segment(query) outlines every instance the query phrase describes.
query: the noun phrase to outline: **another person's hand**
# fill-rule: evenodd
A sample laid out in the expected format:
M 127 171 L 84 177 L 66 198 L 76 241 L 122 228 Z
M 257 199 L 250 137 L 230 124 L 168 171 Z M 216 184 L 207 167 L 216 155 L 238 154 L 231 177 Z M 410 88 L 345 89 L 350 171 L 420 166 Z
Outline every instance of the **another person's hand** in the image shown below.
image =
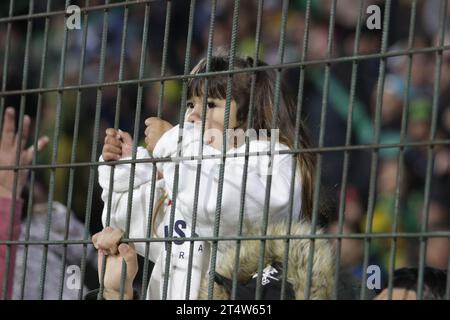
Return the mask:
M 16 161 L 17 147 L 20 147 L 20 158 L 19 165 L 29 165 L 32 161 L 35 150 L 34 151 L 34 146 L 25 149 L 28 140 L 31 124 L 31 120 L 29 116 L 25 115 L 23 119 L 23 126 L 21 140 L 18 146 L 19 133 L 16 134 L 15 123 L 15 111 L 13 107 L 9 107 L 5 110 L 2 133 L 0 144 L 0 166 L 7 166 L 16 165 Z M 12 196 L 14 184 L 14 170 L 0 170 L 0 197 L 11 198 Z M 28 174 L 28 170 L 18 170 L 17 190 L 17 194 L 19 197 L 27 181 Z M 37 141 L 37 151 L 41 151 L 49 142 L 49 137 L 43 136 Z
M 147 146 L 147 150 L 152 153 L 154 149 L 161 136 L 167 131 L 174 127 L 168 122 L 157 117 L 150 117 L 145 120 L 146 129 L 145 132 L 145 142 Z
M 107 128 L 106 133 L 102 154 L 104 161 L 116 161 L 122 158 L 131 157 L 132 154 L 133 140 L 130 134 L 126 132 L 112 128 Z
M 137 255 L 133 244 L 119 244 L 119 243 L 123 236 L 123 231 L 119 229 L 114 229 L 110 227 L 107 227 L 100 232 L 94 235 L 92 239 L 94 246 L 98 251 L 98 269 L 99 281 L 101 281 L 101 277 L 103 262 L 103 257 L 106 256 L 106 265 L 104 279 L 104 299 L 111 300 L 120 299 L 120 292 L 122 268 L 122 261 L 125 260 L 126 264 L 126 276 L 124 290 L 124 299 L 129 300 L 133 299 L 133 282 L 138 270 Z

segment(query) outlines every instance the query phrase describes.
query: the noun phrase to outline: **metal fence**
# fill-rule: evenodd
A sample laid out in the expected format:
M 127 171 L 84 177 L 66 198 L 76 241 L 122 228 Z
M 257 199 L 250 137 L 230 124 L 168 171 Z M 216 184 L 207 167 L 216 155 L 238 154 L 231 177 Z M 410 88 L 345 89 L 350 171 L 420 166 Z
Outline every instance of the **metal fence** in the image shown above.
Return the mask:
M 18 172 L 30 169 L 29 188 L 20 239 L 13 239 L 14 201 L 10 210 L 8 234 L 0 237 L 0 245 L 6 248 L 2 295 L 5 300 L 11 282 L 17 282 L 17 298 L 26 298 L 26 282 L 39 283 L 36 299 L 45 299 L 45 288 L 53 276 L 58 278 L 58 298 L 62 300 L 67 280 L 68 248 L 72 245 L 81 248 L 80 271 L 82 284 L 86 283 L 91 235 L 100 229 L 101 204 L 97 180 L 97 168 L 106 164 L 98 161 L 105 127 L 123 128 L 125 121 L 134 138 L 132 160 L 121 160 L 110 164 L 131 163 L 128 199 L 128 218 L 123 242 L 167 242 L 169 253 L 176 238 L 170 230 L 168 237 L 157 239 L 151 237 L 151 224 L 145 239 L 129 239 L 135 169 L 137 163 L 150 162 L 155 168 L 158 162 L 182 160 L 174 158 L 135 160 L 145 117 L 151 115 L 182 123 L 186 109 L 188 79 L 215 75 L 209 72 L 192 76 L 190 71 L 202 48 L 207 60 L 207 71 L 219 37 L 227 38 L 230 61 L 229 70 L 219 74 L 229 76 L 224 123 L 228 126 L 230 114 L 232 75 L 239 72 L 276 71 L 274 104 L 277 117 L 282 79 L 286 72 L 297 72 L 296 82 L 288 82 L 297 98 L 295 119 L 297 130 L 301 121 L 310 119 L 308 105 L 313 100 L 304 98 L 315 83 L 320 95 L 315 145 L 303 150 L 298 139 L 288 154 L 313 153 L 317 155 L 311 233 L 300 236 L 267 236 L 269 203 L 266 201 L 261 223 L 262 236 L 253 237 L 242 235 L 248 160 L 251 155 L 248 144 L 244 155 L 246 165 L 242 182 L 242 198 L 236 201 L 236 209 L 240 214 L 240 236 L 219 238 L 223 185 L 225 166 L 221 164 L 213 237 L 186 237 L 185 241 L 209 241 L 211 245 L 211 265 L 209 274 L 214 276 L 219 241 L 234 240 L 239 251 L 242 240 L 257 239 L 263 243 L 271 239 L 283 239 L 286 247 L 283 265 L 287 265 L 290 239 L 310 239 L 305 298 L 309 300 L 316 240 L 328 239 L 335 244 L 336 256 L 333 298 L 337 299 L 345 255 L 342 246 L 349 239 L 361 246 L 358 298 L 367 300 L 372 295 L 366 285 L 373 246 L 380 241 L 387 242 L 388 261 L 385 271 L 390 298 L 394 287 L 393 273 L 398 266 L 398 246 L 403 241 L 413 240 L 414 262 L 418 268 L 417 299 L 424 298 L 424 277 L 429 239 L 450 239 L 449 229 L 429 230 L 429 216 L 433 188 L 445 191 L 449 184 L 434 185 L 437 151 L 449 152 L 449 136 L 440 132 L 447 106 L 440 108 L 446 92 L 441 80 L 447 72 L 448 1 L 438 1 L 438 10 L 431 13 L 435 20 L 435 42 L 421 47 L 414 45 L 424 1 L 413 0 L 400 5 L 394 1 L 351 1 L 356 16 L 354 25 L 342 28 L 342 1 L 263 1 L 216 0 L 166 1 L 150 0 L 128 1 L 9 1 L 2 4 L 0 21 L 2 69 L 0 112 L 3 118 L 6 106 L 15 103 L 18 111 L 18 131 L 20 137 L 26 112 L 33 114 L 34 129 L 32 141 L 36 150 L 38 137 L 45 132 L 51 133 L 51 146 L 43 156 L 35 155 L 30 165 L 0 163 L 2 171 L 14 170 L 13 199 L 18 197 Z M 408 135 L 409 115 L 414 76 L 425 70 L 413 70 L 415 58 L 422 55 L 430 59 L 430 83 L 427 139 L 413 141 Z M 425 156 L 420 215 L 412 219 L 419 230 L 399 230 L 404 221 L 403 180 L 409 178 L 405 153 L 420 148 Z M 404 85 L 400 91 L 401 108 L 397 118 L 398 140 L 382 142 L 386 79 L 390 71 L 388 63 L 402 58 L 405 67 L 400 77 Z M 367 192 L 361 191 L 363 217 L 359 222 L 360 230 L 345 231 L 350 174 L 362 176 L 366 173 L 351 167 L 354 152 L 362 152 L 367 156 Z M 392 203 L 388 229 L 373 231 L 378 198 L 384 187 L 378 188 L 383 151 L 395 150 L 395 185 L 391 193 Z M 43 248 L 39 277 L 26 278 L 26 272 L 8 277 L 15 264 L 10 262 L 13 247 L 22 248 L 24 254 L 15 263 L 27 271 L 28 251 L 33 247 Z M 47 206 L 42 239 L 30 239 L 38 178 L 43 181 Z M 341 120 L 345 125 L 340 137 L 344 144 L 327 144 L 327 134 L 337 136 L 339 132 L 326 133 L 330 110 L 338 95 L 345 100 Z M 329 190 L 335 199 L 333 221 L 337 231 L 319 233 L 322 203 Z M 361 101 L 360 84 L 363 77 L 374 78 L 373 110 L 368 118 L 361 115 Z M 338 184 L 329 189 L 323 186 L 325 158 L 331 154 L 340 154 Z M 233 70 L 235 58 L 243 53 L 242 29 L 253 35 L 247 53 L 254 58 L 254 66 L 245 70 Z M 66 210 L 61 239 L 51 239 L 53 205 L 57 201 L 65 203 Z M 381 29 L 369 30 L 366 25 L 369 15 L 366 10 L 370 3 L 382 8 Z M 391 48 L 390 34 L 398 31 L 395 22 L 401 15 L 406 23 L 402 47 Z M 81 28 L 72 30 L 67 27 L 68 14 L 66 8 L 74 4 L 80 6 Z M 62 248 L 58 275 L 47 272 L 49 252 L 54 247 Z M 84 223 L 82 238 L 69 239 L 72 209 Z M 145 299 L 150 268 L 148 244 L 142 266 L 141 298 Z M 267 45 L 269 34 L 264 25 L 268 14 L 275 18 L 277 44 Z M 346 65 L 347 87 L 335 85 L 335 65 Z M 179 167 L 177 163 L 173 192 L 170 225 L 174 224 Z M 320 37 L 327 40 L 320 57 L 311 56 L 311 46 L 317 45 Z M 372 74 L 360 74 L 362 64 L 376 61 Z M 265 245 L 259 253 L 258 281 L 264 268 Z M 112 168 L 107 220 L 110 224 L 111 198 L 114 172 Z M 154 169 L 149 210 L 153 208 L 156 174 Z M 366 47 L 376 42 L 376 50 L 361 52 L 361 39 Z M 195 185 L 195 204 L 198 200 L 200 178 L 198 173 Z M 270 66 L 257 66 L 256 59 L 269 59 Z M 290 19 L 302 26 L 287 31 Z M 447 278 L 445 298 L 450 298 L 450 279 Z M 193 244 L 191 246 L 188 281 L 191 277 Z M 343 44 L 344 34 L 352 34 L 353 41 Z M 271 176 L 267 180 L 266 198 L 270 196 Z M 168 280 L 165 276 L 163 298 L 167 298 Z M 210 281 L 208 288 L 210 299 L 213 293 L 214 281 Z M 76 293 L 81 300 L 86 292 L 83 286 Z M 256 299 L 261 297 L 260 280 L 256 289 Z M 195 232 L 197 208 L 194 208 L 193 236 Z M 165 275 L 169 272 L 170 258 L 167 254 Z M 233 278 L 233 297 L 236 293 L 237 277 Z M 253 77 L 250 92 L 253 99 L 255 82 Z M 312 77 L 308 73 L 311 67 L 318 71 Z M 450 209 L 444 204 L 445 221 Z M 121 296 L 126 272 L 123 267 Z M 236 254 L 235 275 L 238 271 L 238 254 Z M 251 3 L 253 10 L 241 12 Z M 440 254 L 448 256 L 448 245 Z M 370 132 L 365 136 L 361 133 L 364 128 Z M 286 287 L 286 275 L 281 286 Z M 271 128 L 278 127 L 275 119 Z

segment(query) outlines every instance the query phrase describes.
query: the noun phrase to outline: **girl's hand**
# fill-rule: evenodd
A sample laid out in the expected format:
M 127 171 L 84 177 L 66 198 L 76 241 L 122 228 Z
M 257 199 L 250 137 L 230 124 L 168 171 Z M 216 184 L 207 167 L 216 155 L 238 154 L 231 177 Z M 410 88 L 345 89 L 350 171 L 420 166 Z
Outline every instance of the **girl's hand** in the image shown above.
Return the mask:
M 161 137 L 166 131 L 170 130 L 173 126 L 168 122 L 161 119 L 157 117 L 150 117 L 145 120 L 145 125 L 147 126 L 145 132 L 145 137 L 146 135 L 145 141 L 147 145 L 147 149 L 149 152 L 153 152 L 154 148 Z
M 120 292 L 122 268 L 122 260 L 125 260 L 126 264 L 126 276 L 124 290 L 124 299 L 129 300 L 133 300 L 133 282 L 138 270 L 137 255 L 133 244 L 119 244 L 120 241 L 123 235 L 123 231 L 119 229 L 115 229 L 108 227 L 103 230 L 92 237 L 93 244 L 98 251 L 98 270 L 99 282 L 101 282 L 101 277 L 103 262 L 103 257 L 106 256 L 106 265 L 104 279 L 104 298 L 108 300 L 115 300 L 120 299 Z
M 129 133 L 120 130 L 116 130 L 113 128 L 107 128 L 106 133 L 102 154 L 104 161 L 116 161 L 123 157 L 131 157 L 132 153 L 133 140 Z

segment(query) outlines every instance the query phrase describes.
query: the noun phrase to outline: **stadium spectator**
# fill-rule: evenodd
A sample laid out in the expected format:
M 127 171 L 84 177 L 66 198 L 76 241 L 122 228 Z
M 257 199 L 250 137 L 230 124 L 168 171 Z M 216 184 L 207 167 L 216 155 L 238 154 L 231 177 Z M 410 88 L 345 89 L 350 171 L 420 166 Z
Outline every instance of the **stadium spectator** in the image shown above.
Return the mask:
M 0 240 L 4 241 L 9 240 L 17 240 L 20 233 L 20 221 L 22 206 L 21 194 L 25 186 L 27 180 L 28 170 L 23 169 L 16 172 L 10 169 L 4 169 L 0 171 Z M 10 107 L 5 110 L 1 135 L 0 146 L 0 166 L 30 165 L 35 151 L 33 146 L 25 149 L 30 131 L 31 120 L 29 116 L 25 115 L 23 120 L 21 133 L 16 133 L 15 127 L 16 123 L 15 110 Z M 6 293 L 7 300 L 11 297 L 15 267 L 16 246 L 12 245 L 8 249 L 6 245 L 0 245 L 0 288 L 3 289 L 4 281 L 8 281 L 8 285 Z M 50 140 L 45 136 L 39 139 L 37 143 L 37 151 L 41 151 Z M 18 151 L 21 159 L 17 160 Z
M 417 292 L 419 277 L 419 273 L 417 268 L 403 268 L 395 270 L 393 277 L 393 281 L 392 300 L 416 300 L 418 296 Z M 428 300 L 438 300 L 445 299 L 446 286 L 447 282 L 447 270 L 443 270 L 429 267 L 425 267 L 423 274 L 423 299 Z M 375 300 L 387 300 L 389 296 L 388 282 L 387 281 L 379 293 L 375 298 Z

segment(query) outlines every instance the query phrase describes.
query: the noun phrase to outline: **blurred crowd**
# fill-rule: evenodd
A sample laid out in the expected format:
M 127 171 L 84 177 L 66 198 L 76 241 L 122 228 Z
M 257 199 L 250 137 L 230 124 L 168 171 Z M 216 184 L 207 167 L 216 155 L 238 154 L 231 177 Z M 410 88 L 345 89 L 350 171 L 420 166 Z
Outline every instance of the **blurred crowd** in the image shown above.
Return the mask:
M 356 233 L 419 232 L 425 228 L 430 231 L 450 231 L 450 64 L 450 52 L 424 51 L 413 55 L 396 55 L 383 59 L 376 57 L 330 63 L 318 63 L 286 69 L 283 73 L 285 84 L 302 105 L 302 118 L 307 123 L 314 146 L 318 146 L 322 130 L 324 147 L 356 145 L 413 143 L 406 147 L 360 148 L 322 153 L 321 180 L 321 195 L 320 224 L 330 232 Z M 148 82 L 140 87 L 136 84 L 77 90 L 52 91 L 42 94 L 39 134 L 46 134 L 57 148 L 48 148 L 38 158 L 38 163 L 51 163 L 55 151 L 57 163 L 86 162 L 98 159 L 105 128 L 114 126 L 117 116 L 120 129 L 134 133 L 136 108 L 142 111 L 137 134 L 143 138 L 143 118 L 157 115 L 174 124 L 179 122 L 182 87 L 182 81 L 171 80 L 163 82 Z M 124 54 L 121 50 L 125 8 L 121 6 L 108 9 L 104 75 L 99 74 L 104 10 L 89 11 L 84 65 L 80 65 L 83 42 L 83 30 L 65 30 L 63 15 L 53 15 L 49 20 L 47 60 L 42 64 L 45 18 L 34 18 L 30 41 L 27 89 L 38 88 L 41 68 L 45 68 L 43 88 L 55 88 L 61 81 L 65 87 L 103 82 L 139 79 L 145 4 L 129 5 L 127 31 Z M 359 43 L 355 50 L 358 7 L 353 0 L 337 0 L 335 23 L 331 37 L 329 33 L 331 0 L 311 0 L 308 38 L 305 42 L 307 0 L 291 0 L 287 17 L 284 56 L 279 56 L 282 0 L 264 0 L 258 56 L 269 64 L 286 63 L 380 53 L 383 30 L 369 30 L 365 24 L 367 5 L 376 4 L 385 12 L 384 1 L 365 0 Z M 150 1 L 145 55 L 144 78 L 184 74 L 190 1 L 171 1 L 170 31 L 165 55 L 163 51 L 167 1 Z M 411 17 L 411 0 L 392 1 L 387 42 L 387 52 L 436 47 L 439 43 L 439 18 L 442 11 L 439 0 L 418 1 L 415 22 L 412 49 L 408 44 Z M 102 205 L 98 186 L 94 183 L 92 201 L 87 195 L 92 171 L 87 167 L 55 168 L 54 200 L 67 205 L 92 234 L 101 228 Z M 6 75 L 6 91 L 22 89 L 27 29 L 27 19 L 12 22 L 7 70 L 0 64 L 0 74 Z M 189 69 L 207 54 L 212 1 L 198 0 L 195 7 Z M 255 56 L 258 0 L 241 1 L 236 45 L 238 54 Z M 230 49 L 233 19 L 234 1 L 218 0 L 213 35 L 213 51 Z M 365 243 L 359 239 L 343 239 L 340 264 L 354 276 L 361 276 Z M 417 266 L 420 258 L 419 238 L 397 238 L 394 267 Z M 425 261 L 428 266 L 445 269 L 449 266 L 449 238 L 431 237 L 427 243 Z M 386 272 L 391 258 L 392 238 L 373 238 L 370 244 L 369 264 L 378 264 Z M 50 169 L 37 170 L 33 201 L 34 206 L 45 202 L 49 191 Z M 25 112 L 36 118 L 39 94 L 27 94 L 24 98 L 19 95 L 5 95 L 5 106 L 20 107 L 21 99 L 25 99 Z M 3 61 L 5 55 L 7 23 L 0 25 L 0 57 Z M 448 6 L 444 31 L 444 45 L 450 45 L 450 6 Z M 14 3 L 14 15 L 27 14 L 29 9 L 26 1 Z M 36 1 L 33 12 L 45 12 L 47 1 Z M 378 88 L 381 62 L 386 66 L 383 88 Z M 9 2 L 0 3 L 0 18 L 7 16 Z M 51 11 L 64 10 L 64 1 L 52 3 Z M 353 107 L 350 134 L 347 138 L 349 104 Z M 357 70 L 353 97 L 351 93 L 353 70 Z M 69 192 L 70 169 L 73 174 L 73 193 Z M 64 59 L 64 78 L 60 79 L 60 63 Z M 74 136 L 78 103 L 79 108 L 78 131 Z M 89 6 L 102 5 L 105 1 L 91 0 Z M 448 141 L 430 147 L 429 140 Z M 345 189 L 343 204 L 340 199 L 344 179 Z M 100 121 L 98 128 L 94 122 L 98 111 Z M 84 8 L 85 1 L 71 1 Z M 299 88 L 299 79 L 304 76 L 304 86 Z M 67 49 L 62 39 L 67 31 Z M 345 213 L 339 224 L 340 209 Z M 301 56 L 306 43 L 306 57 Z M 323 112 L 327 115 L 321 127 Z M 122 59 L 123 74 L 119 73 Z M 57 117 L 58 104 L 62 110 Z M 82 13 L 82 26 L 86 15 Z

